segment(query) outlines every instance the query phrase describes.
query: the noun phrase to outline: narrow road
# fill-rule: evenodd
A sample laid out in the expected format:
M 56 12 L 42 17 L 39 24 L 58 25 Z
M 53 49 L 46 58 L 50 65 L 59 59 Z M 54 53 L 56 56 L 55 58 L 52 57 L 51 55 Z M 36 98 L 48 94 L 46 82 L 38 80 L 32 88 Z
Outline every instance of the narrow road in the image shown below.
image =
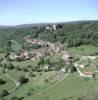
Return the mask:
M 7 78 L 8 78 L 15 83 L 15 87 L 8 91 L 10 93 L 17 89 L 20 85 L 20 83 L 16 81 L 16 80 L 6 73 L 5 74 Z
M 83 56 L 80 58 L 88 58 L 92 60 L 95 60 L 98 56 Z
M 81 77 L 89 77 L 89 78 L 93 76 L 91 75 L 85 75 L 83 72 L 82 73 L 78 67 L 80 66 L 76 63 L 78 62 L 74 63 L 74 67 L 75 66 L 77 71 Z

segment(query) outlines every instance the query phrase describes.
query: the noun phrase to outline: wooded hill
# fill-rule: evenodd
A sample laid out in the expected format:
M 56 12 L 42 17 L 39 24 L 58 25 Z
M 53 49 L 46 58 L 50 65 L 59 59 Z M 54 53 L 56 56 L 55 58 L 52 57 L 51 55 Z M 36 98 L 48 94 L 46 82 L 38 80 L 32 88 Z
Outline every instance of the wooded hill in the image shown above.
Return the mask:
M 73 47 L 79 46 L 83 44 L 87 44 L 88 46 L 88 44 L 96 46 L 98 46 L 98 21 L 78 21 L 74 22 L 60 23 L 55 23 L 55 24 L 57 29 L 55 30 L 48 30 L 47 31 L 46 26 L 52 26 L 54 23 L 50 24 L 34 24 L 22 25 L 9 27 L 5 26 L 5 27 L 0 26 L 0 50 L 1 52 L 6 50 L 8 43 L 9 40 L 13 40 L 18 42 L 18 43 L 22 45 L 24 40 L 23 40 L 25 36 L 29 35 L 33 38 L 38 38 L 40 39 L 49 41 L 54 42 L 59 42 L 64 44 L 66 46 L 71 47 L 75 46 Z

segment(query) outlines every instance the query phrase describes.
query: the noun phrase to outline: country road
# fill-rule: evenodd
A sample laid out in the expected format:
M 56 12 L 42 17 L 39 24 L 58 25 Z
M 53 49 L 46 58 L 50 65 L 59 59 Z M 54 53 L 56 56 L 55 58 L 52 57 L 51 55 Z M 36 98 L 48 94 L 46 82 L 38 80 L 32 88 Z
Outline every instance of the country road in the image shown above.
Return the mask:
M 20 83 L 16 81 L 16 80 L 6 73 L 5 74 L 7 78 L 8 78 L 15 83 L 15 87 L 8 91 L 10 93 L 17 89 L 20 85 Z

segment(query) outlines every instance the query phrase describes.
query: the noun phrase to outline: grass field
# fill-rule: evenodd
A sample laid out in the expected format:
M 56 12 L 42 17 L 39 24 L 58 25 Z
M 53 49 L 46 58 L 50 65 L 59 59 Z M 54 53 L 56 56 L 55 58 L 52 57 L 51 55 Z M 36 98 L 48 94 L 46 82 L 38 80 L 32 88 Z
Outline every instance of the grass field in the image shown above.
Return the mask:
M 48 72 L 34 72 L 32 73 L 36 76 L 30 76 L 29 74 L 29 82 L 25 84 L 22 85 L 10 94 L 4 98 L 6 99 L 4 100 L 11 100 L 11 97 L 18 96 L 16 97 L 21 97 L 21 96 L 25 97 L 24 100 L 66 100 L 66 99 L 63 98 L 68 98 L 67 100 L 78 100 L 75 98 L 82 96 L 80 95 L 85 95 L 86 93 L 94 91 L 97 93 L 98 85 L 98 75 L 96 75 L 96 80 L 92 79 L 90 79 L 79 77 L 79 75 L 77 72 L 73 73 L 72 73 L 68 76 L 62 81 L 59 80 L 58 72 L 56 71 L 50 71 Z M 21 68 L 25 68 L 30 65 L 32 65 L 32 67 L 35 67 L 38 63 L 38 61 L 34 60 L 28 60 L 24 61 L 20 61 L 22 62 L 14 61 L 10 62 L 16 67 L 12 70 L 8 70 L 7 73 L 18 82 L 21 76 L 27 76 L 25 75 L 29 72 L 25 72 L 23 69 L 21 70 L 16 70 L 17 66 L 18 66 Z M 68 50 L 71 54 L 76 55 L 89 55 L 94 54 L 98 52 L 98 47 L 82 45 L 82 46 L 74 48 L 68 48 Z M 2 73 L 3 68 L 1 66 L 0 69 L 0 78 L 6 80 L 7 83 L 3 85 L 0 85 L 0 94 L 2 90 L 6 89 L 7 90 L 11 90 L 14 86 L 15 88 L 15 83 L 11 80 L 6 77 L 4 73 Z M 98 64 L 98 59 L 96 59 L 95 62 L 94 61 L 86 59 L 83 59 L 78 63 L 83 64 L 88 64 L 88 66 L 83 69 L 79 69 L 82 71 L 86 71 L 90 70 L 92 71 L 96 71 L 96 67 L 92 66 L 93 64 L 94 63 L 96 62 L 97 66 Z M 63 52 L 57 54 L 56 55 L 44 57 L 46 58 L 44 59 L 48 59 L 52 62 L 58 62 L 61 60 Z M 0 58 L 2 58 L 6 55 L 1 53 L 0 56 Z M 3 62 L 3 63 L 7 63 L 8 62 L 5 58 Z M 49 81 L 44 81 L 47 80 Z M 0 100 L 2 100 L 1 98 Z
M 86 81 L 85 78 L 83 78 L 79 77 L 77 73 L 73 73 L 75 74 L 72 74 L 63 80 L 63 81 L 56 85 L 52 87 L 46 89 L 36 94 L 25 99 L 26 100 L 63 100 L 61 99 L 66 97 L 69 98 L 73 98 L 71 99 L 67 99 L 70 100 L 76 100 L 76 98 L 87 93 L 92 91 L 96 91 L 96 90 L 98 87 L 97 85 L 98 81 L 98 74 L 97 76 L 97 80 L 91 79 Z
M 8 70 L 7 73 L 13 78 L 18 81 L 19 81 L 19 80 L 21 76 L 25 76 L 26 74 L 26 72 L 22 71 L 12 70 Z
M 24 61 L 20 61 L 22 62 L 14 61 L 10 62 L 16 67 L 19 66 L 20 68 L 24 68 L 30 65 L 32 65 L 34 67 L 37 65 L 38 61 L 34 60 L 28 60 Z M 3 63 L 9 63 L 9 61 L 5 60 L 4 59 Z
M 58 78 L 57 73 L 58 72 L 53 71 L 49 72 L 45 72 L 41 73 L 41 76 L 39 72 L 34 73 L 36 74 L 36 77 L 29 77 L 29 82 L 28 83 L 21 86 L 7 97 L 7 100 L 10 100 L 12 98 L 10 97 L 16 96 L 21 97 L 22 96 L 27 97 L 27 93 L 31 92 L 29 93 L 34 94 L 35 94 L 35 93 L 44 89 L 45 88 L 46 88 L 57 81 L 58 81 L 59 76 Z M 14 77 L 14 79 L 18 80 L 20 74 L 21 75 L 23 75 L 16 72 L 16 74 L 15 76 L 14 74 L 15 72 L 11 73 L 13 72 L 10 73 L 9 71 L 10 74 L 8 75 L 13 75 Z M 45 83 L 45 79 L 48 79 L 50 81 L 46 83 Z
M 0 74 L 0 79 L 2 79 L 6 81 L 6 84 L 2 85 L 0 85 L 0 94 L 2 90 L 11 90 L 14 86 L 15 88 L 15 86 L 14 82 L 7 78 L 4 74 Z
M 89 92 L 96 91 L 97 88 L 98 90 L 98 85 L 97 87 L 98 81 L 98 75 L 96 76 L 96 80 L 92 79 L 86 80 L 86 78 L 79 77 L 78 73 L 77 72 L 72 74 L 71 74 L 62 81 L 59 83 L 55 85 L 51 84 L 57 81 L 58 79 L 54 76 L 56 76 L 56 72 L 52 71 L 50 72 L 46 72 L 41 74 L 43 75 L 39 75 L 39 73 L 36 73 L 36 77 L 32 78 L 33 77 L 28 78 L 31 80 L 28 83 L 21 86 L 16 90 L 5 98 L 7 98 L 7 100 L 11 100 L 11 97 L 17 96 L 19 97 L 23 96 L 26 98 L 23 100 L 62 100 L 62 98 L 71 98 L 67 100 L 76 100 L 76 98 L 82 95 L 84 95 Z M 14 83 L 9 80 L 3 75 L 4 76 L 0 76 L 5 78 L 3 79 L 6 79 L 8 83 L 1 88 L 0 86 L 0 90 L 5 89 L 12 89 L 10 88 L 14 87 Z M 50 79 L 51 77 L 55 78 L 53 80 L 46 84 L 44 81 L 44 79 Z M 30 92 L 32 96 L 28 96 L 27 93 L 28 93 Z M 18 77 L 18 76 L 19 75 L 15 76 Z M 17 74 L 19 74 L 18 72 Z
M 81 45 L 83 46 L 77 47 L 68 48 L 68 50 L 71 54 L 76 55 L 89 55 L 93 54 L 98 53 L 98 47 L 93 46 L 89 45 L 90 46 L 86 45 Z

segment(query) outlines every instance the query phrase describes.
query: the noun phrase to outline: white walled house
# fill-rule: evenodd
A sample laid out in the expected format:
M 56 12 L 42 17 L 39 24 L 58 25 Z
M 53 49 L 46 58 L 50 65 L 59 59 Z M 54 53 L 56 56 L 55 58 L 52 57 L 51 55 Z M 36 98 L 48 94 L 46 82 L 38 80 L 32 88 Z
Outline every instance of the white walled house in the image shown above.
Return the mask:
M 13 52 L 11 52 L 9 56 L 10 59 L 13 60 L 17 59 L 19 57 Z
M 62 58 L 62 59 L 66 61 L 66 60 L 70 60 L 74 58 L 69 54 L 70 53 L 65 52 Z

